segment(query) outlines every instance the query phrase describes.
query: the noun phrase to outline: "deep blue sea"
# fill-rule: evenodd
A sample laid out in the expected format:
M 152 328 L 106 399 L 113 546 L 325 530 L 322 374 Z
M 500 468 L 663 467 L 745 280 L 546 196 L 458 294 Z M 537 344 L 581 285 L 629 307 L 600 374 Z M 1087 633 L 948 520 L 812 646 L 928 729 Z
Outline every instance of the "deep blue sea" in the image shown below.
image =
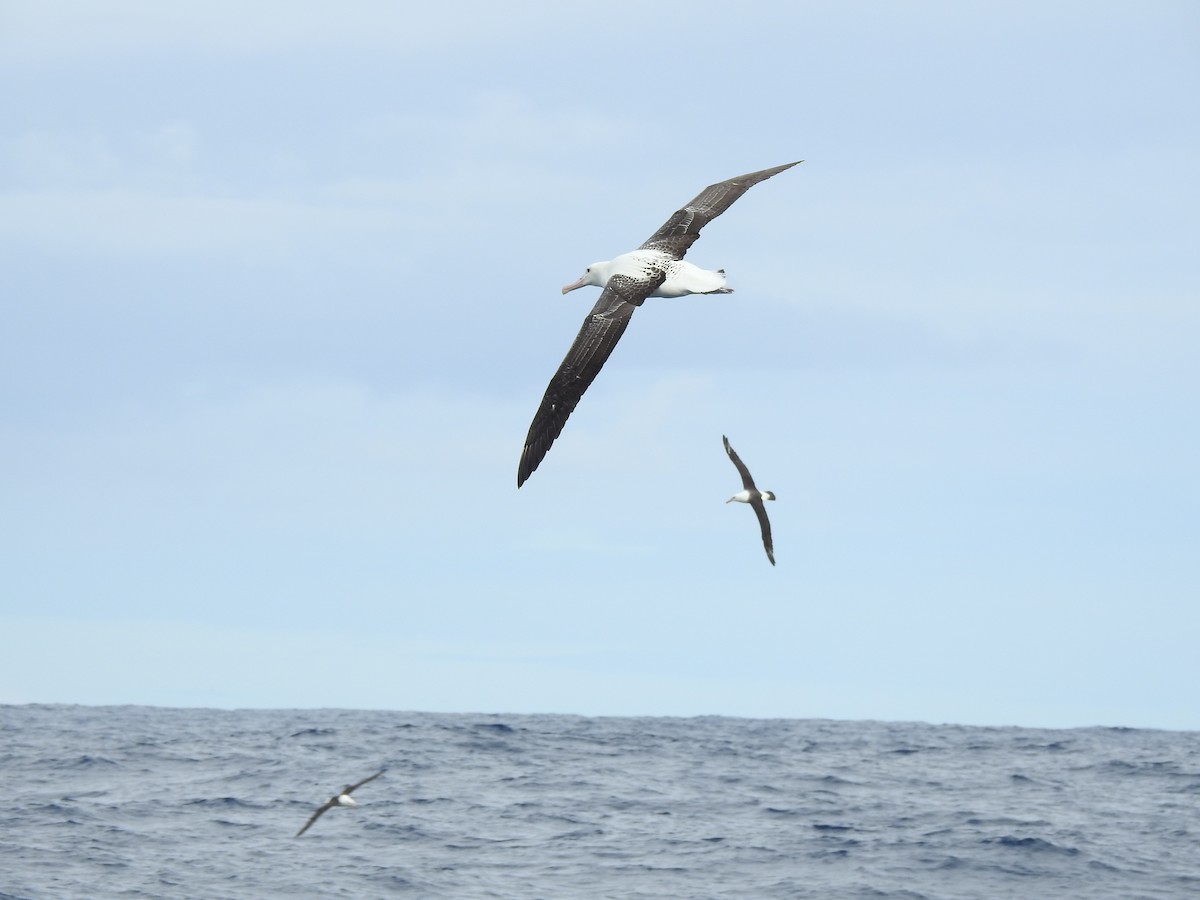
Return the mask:
M 0 898 L 418 898 L 1200 898 L 1200 733 L 1101 728 L 1052 730 L 896 723 L 724 718 L 590 718 L 562 715 L 478 715 L 338 710 L 277 711 L 28 705 L 0 707 L 0 764 L 6 791 L 0 814 Z M 388 772 L 354 792 L 359 807 L 331 809 L 301 838 L 294 835 L 320 802 L 385 766 Z

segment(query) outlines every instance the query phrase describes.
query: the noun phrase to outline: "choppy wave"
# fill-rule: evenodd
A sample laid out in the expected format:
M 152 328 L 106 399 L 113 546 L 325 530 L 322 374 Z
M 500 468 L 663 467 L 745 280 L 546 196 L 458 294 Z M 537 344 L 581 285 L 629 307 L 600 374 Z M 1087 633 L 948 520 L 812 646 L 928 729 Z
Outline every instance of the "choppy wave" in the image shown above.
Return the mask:
M 1200 895 L 1200 734 L 1103 728 L 1054 731 L 896 723 L 700 718 L 591 718 L 545 715 L 464 715 L 353 711 L 237 711 L 37 706 L 0 706 L 0 738 L 9 799 L 0 811 L 0 900 L 57 897 L 412 897 L 981 898 L 1192 898 Z M 316 807 L 342 787 L 386 766 L 387 774 L 356 791 L 357 808 L 330 810 L 301 838 L 292 837 Z

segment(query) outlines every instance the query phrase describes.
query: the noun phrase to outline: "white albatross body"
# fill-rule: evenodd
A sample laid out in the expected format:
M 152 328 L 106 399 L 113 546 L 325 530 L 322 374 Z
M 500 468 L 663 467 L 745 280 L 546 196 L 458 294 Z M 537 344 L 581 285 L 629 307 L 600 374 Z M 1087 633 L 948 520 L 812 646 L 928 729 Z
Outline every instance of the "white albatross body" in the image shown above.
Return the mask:
M 517 481 L 518 489 L 540 464 L 584 394 L 612 352 L 626 328 L 634 310 L 649 297 L 680 297 L 692 294 L 726 294 L 732 291 L 725 286 L 725 270 L 705 270 L 682 259 L 705 225 L 724 212 L 751 187 L 798 164 L 794 162 L 729 179 L 707 187 L 689 203 L 678 210 L 639 248 L 609 260 L 592 264 L 577 281 L 562 288 L 563 294 L 591 284 L 603 289 L 546 390 L 530 426 L 519 463 Z
M 734 502 L 738 502 L 752 504 L 757 500 L 776 500 L 775 496 L 771 491 L 763 492 L 755 490 L 742 490 L 729 498 L 725 503 Z
M 593 263 L 577 281 L 563 287 L 562 294 L 586 286 L 606 286 L 612 275 L 622 275 L 636 279 L 650 279 L 660 270 L 665 272 L 665 280 L 646 297 L 674 298 L 694 294 L 719 294 L 732 293 L 732 289 L 725 286 L 726 278 L 724 270 L 706 270 L 684 260 L 675 259 L 663 251 L 638 249 L 618 256 L 612 260 Z

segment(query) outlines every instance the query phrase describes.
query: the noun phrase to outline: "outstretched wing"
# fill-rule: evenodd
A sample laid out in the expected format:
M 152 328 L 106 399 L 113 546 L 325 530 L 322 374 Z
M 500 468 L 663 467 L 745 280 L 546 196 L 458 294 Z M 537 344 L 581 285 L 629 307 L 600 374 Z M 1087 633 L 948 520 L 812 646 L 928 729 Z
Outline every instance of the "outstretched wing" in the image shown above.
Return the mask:
M 371 781 L 377 778 L 387 770 L 385 769 L 378 772 L 354 784 L 345 787 L 342 792 L 344 794 L 349 794 L 354 790 Z
M 740 474 L 742 480 L 743 488 L 749 490 L 756 490 L 754 482 L 746 466 L 731 446 L 726 436 L 723 435 L 723 444 L 728 455 Z M 764 533 L 769 537 L 769 526 L 765 526 L 766 530 Z M 765 514 L 759 517 L 764 518 Z
M 665 273 L 661 272 L 649 280 L 640 280 L 622 275 L 612 275 L 589 314 L 560 366 L 551 380 L 529 429 L 519 465 L 517 483 L 519 488 L 536 469 L 562 430 L 568 418 L 612 352 L 627 326 L 632 313 L 665 279 Z
M 301 829 L 297 832 L 296 837 L 303 835 L 322 814 L 336 804 L 337 797 L 331 799 L 317 809 L 311 816 Z
M 775 561 L 773 553 L 773 544 L 769 520 L 765 508 L 765 504 L 760 498 L 751 503 L 757 516 L 760 526 L 763 543 L 766 553 L 771 564 L 775 566 Z
M 663 226 L 642 245 L 640 249 L 660 250 L 670 254 L 676 259 L 682 259 L 705 225 L 723 213 L 752 186 L 792 167 L 802 161 L 787 164 L 739 176 L 707 187 L 688 204 L 674 213 Z

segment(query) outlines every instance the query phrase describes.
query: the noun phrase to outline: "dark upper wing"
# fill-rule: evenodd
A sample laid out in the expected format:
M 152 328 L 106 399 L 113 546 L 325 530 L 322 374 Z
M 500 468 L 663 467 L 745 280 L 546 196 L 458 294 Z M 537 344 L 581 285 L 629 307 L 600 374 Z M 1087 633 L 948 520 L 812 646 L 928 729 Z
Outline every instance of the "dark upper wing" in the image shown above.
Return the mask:
M 377 778 L 387 770 L 385 769 L 378 772 L 354 784 L 345 787 L 342 792 L 344 794 L 349 794 L 354 790 L 371 781 Z
M 787 164 L 736 177 L 707 187 L 688 204 L 675 212 L 665 224 L 639 248 L 665 251 L 678 259 L 682 259 L 705 225 L 723 213 L 752 186 L 792 167 L 802 161 Z
M 765 505 L 762 499 L 755 499 L 751 504 L 754 509 L 760 524 L 761 533 L 764 547 L 769 560 L 775 566 L 775 561 L 773 553 L 773 544 L 770 525 L 765 508 Z
M 622 275 L 612 276 L 585 321 L 562 363 L 551 380 L 529 429 L 519 465 L 517 485 L 521 486 L 536 469 L 562 430 L 569 416 L 608 358 L 626 328 L 633 311 L 666 277 L 661 271 L 651 280 L 638 280 Z
M 296 837 L 300 836 L 307 831 L 316 820 L 326 811 L 336 804 L 338 798 L 334 797 L 318 808 L 311 816 L 301 829 L 297 832 Z
M 726 436 L 723 435 L 723 441 L 725 449 L 730 458 L 740 474 L 744 488 L 748 490 L 756 490 L 754 482 L 746 466 L 731 446 Z

